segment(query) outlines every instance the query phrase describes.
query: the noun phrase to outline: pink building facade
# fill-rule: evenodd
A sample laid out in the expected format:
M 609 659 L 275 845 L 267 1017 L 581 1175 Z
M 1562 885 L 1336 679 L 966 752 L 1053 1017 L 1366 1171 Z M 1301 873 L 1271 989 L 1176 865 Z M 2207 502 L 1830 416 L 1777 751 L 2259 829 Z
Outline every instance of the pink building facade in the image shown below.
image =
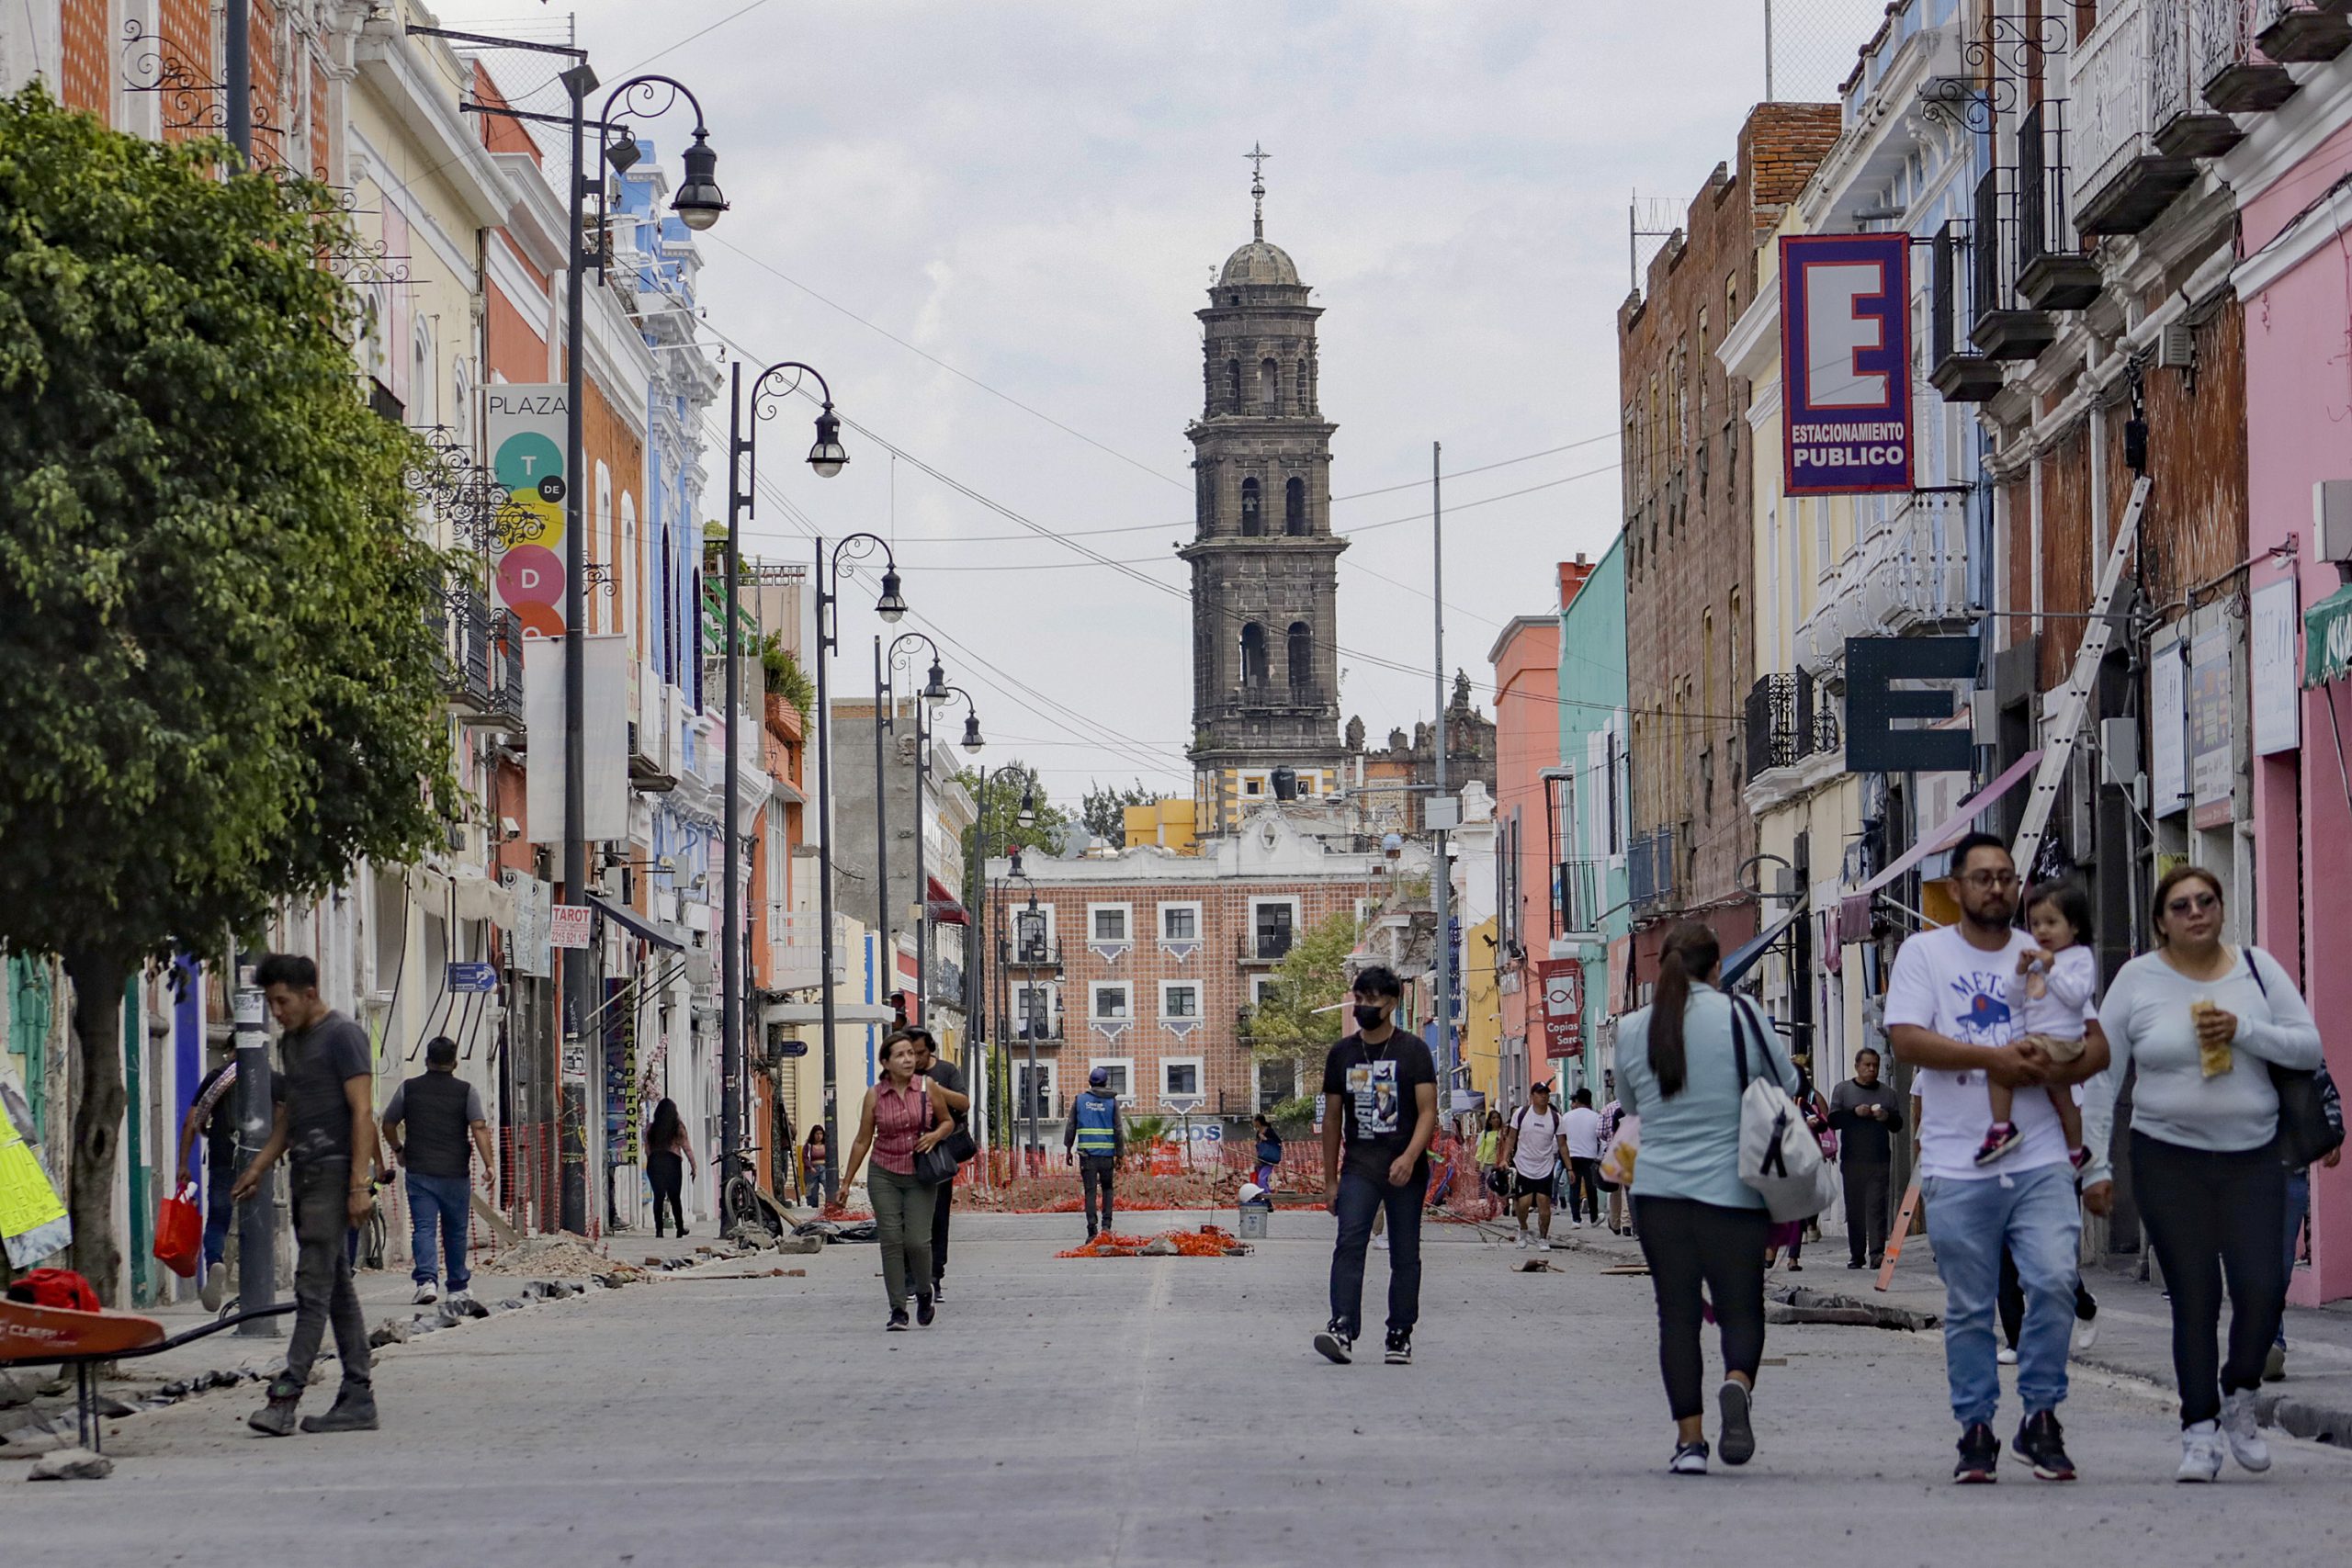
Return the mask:
M 2238 197 L 2242 234 L 2233 282 L 2244 304 L 2248 455 L 2250 640 L 2256 907 L 2240 929 L 2298 976 L 2325 1037 L 2330 1068 L 2340 1085 L 2352 1081 L 2352 925 L 2343 919 L 2345 887 L 2352 885 L 2352 780 L 2344 772 L 2335 727 L 2352 722 L 2343 677 L 2305 688 L 2304 614 L 2337 592 L 2346 578 L 2318 548 L 2314 489 L 2322 480 L 2352 479 L 2352 289 L 2345 260 L 2352 225 L 2352 53 L 2300 76 L 2301 91 L 2277 112 L 2261 118 L 2219 167 Z M 2290 1299 L 2304 1306 L 2352 1295 L 2352 1161 L 2336 1169 L 2313 1168 L 2309 1258 L 2295 1269 Z

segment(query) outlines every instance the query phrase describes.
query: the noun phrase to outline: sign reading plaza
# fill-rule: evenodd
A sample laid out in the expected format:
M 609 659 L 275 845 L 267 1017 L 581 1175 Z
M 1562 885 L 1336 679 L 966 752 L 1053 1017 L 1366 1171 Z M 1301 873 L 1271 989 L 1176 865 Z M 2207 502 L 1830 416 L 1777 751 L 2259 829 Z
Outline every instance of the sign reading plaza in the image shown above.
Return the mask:
M 1905 492 L 1913 488 L 1908 236 L 1897 233 L 1792 236 L 1780 241 L 1785 418 L 1784 491 L 1791 496 Z

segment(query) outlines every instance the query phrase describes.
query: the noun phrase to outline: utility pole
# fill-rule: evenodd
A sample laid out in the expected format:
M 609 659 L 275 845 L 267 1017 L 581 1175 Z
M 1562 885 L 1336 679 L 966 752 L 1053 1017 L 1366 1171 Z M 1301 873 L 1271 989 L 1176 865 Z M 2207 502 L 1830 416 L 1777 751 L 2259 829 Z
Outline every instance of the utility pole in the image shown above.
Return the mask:
M 895 730 L 895 693 L 888 684 L 883 637 L 877 635 L 874 639 L 876 706 L 874 710 L 876 836 L 876 937 L 882 972 L 881 989 L 885 1005 L 897 987 L 898 973 L 891 930 L 888 842 L 886 729 Z
M 570 98 L 566 295 L 568 330 L 564 542 L 565 581 L 563 729 L 563 879 L 566 903 L 584 907 L 588 902 L 585 829 L 584 513 L 582 479 L 584 465 L 584 273 L 588 260 L 583 240 L 585 97 L 596 81 L 584 61 L 561 74 Z M 582 1032 L 591 1010 L 589 949 L 566 949 L 562 956 L 562 1016 L 559 1081 L 559 1211 L 561 1228 L 582 1235 L 587 1232 L 586 1045 Z
M 1437 1039 L 1436 1055 L 1442 1080 L 1440 1099 L 1441 1117 L 1453 1086 L 1453 1039 L 1450 1025 L 1452 982 L 1450 869 L 1447 858 L 1448 834 L 1442 826 L 1433 834 L 1436 858 L 1432 879 L 1435 933 L 1433 972 L 1433 997 Z M 1442 506 L 1442 446 L 1432 442 L 1432 507 L 1434 668 L 1437 711 L 1433 731 L 1435 800 L 1448 803 L 1441 807 L 1441 822 L 1453 820 L 1448 795 L 1446 704 L 1448 696 L 1444 668 L 1443 634 Z
M 252 144 L 251 0 L 226 0 L 224 64 L 226 101 L 225 114 L 227 135 L 245 168 L 252 166 Z

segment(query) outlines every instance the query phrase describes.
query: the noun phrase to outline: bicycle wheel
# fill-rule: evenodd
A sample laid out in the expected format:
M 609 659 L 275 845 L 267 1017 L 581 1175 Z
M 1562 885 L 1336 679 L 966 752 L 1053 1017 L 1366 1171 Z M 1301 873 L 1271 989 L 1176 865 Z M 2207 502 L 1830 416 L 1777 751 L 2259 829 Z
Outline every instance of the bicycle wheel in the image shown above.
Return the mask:
M 761 1209 L 752 1183 L 747 1178 L 739 1175 L 730 1179 L 727 1185 L 723 1207 L 729 1230 L 741 1224 L 762 1222 Z

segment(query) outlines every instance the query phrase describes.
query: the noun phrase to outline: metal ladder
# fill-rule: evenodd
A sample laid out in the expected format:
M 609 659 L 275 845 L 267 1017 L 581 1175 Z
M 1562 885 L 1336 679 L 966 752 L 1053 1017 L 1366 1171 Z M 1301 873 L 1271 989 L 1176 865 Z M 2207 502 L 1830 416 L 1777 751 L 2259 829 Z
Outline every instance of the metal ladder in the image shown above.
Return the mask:
M 2063 783 L 2079 742 L 2099 668 L 2113 638 L 2112 612 L 2137 536 L 2140 520 L 2152 487 L 2152 479 L 2143 473 L 2136 480 L 2098 582 L 2084 635 L 2067 680 L 2053 694 L 2058 700 L 2057 716 L 2035 774 L 2019 831 L 2011 850 L 2019 876 L 2030 876 Z

